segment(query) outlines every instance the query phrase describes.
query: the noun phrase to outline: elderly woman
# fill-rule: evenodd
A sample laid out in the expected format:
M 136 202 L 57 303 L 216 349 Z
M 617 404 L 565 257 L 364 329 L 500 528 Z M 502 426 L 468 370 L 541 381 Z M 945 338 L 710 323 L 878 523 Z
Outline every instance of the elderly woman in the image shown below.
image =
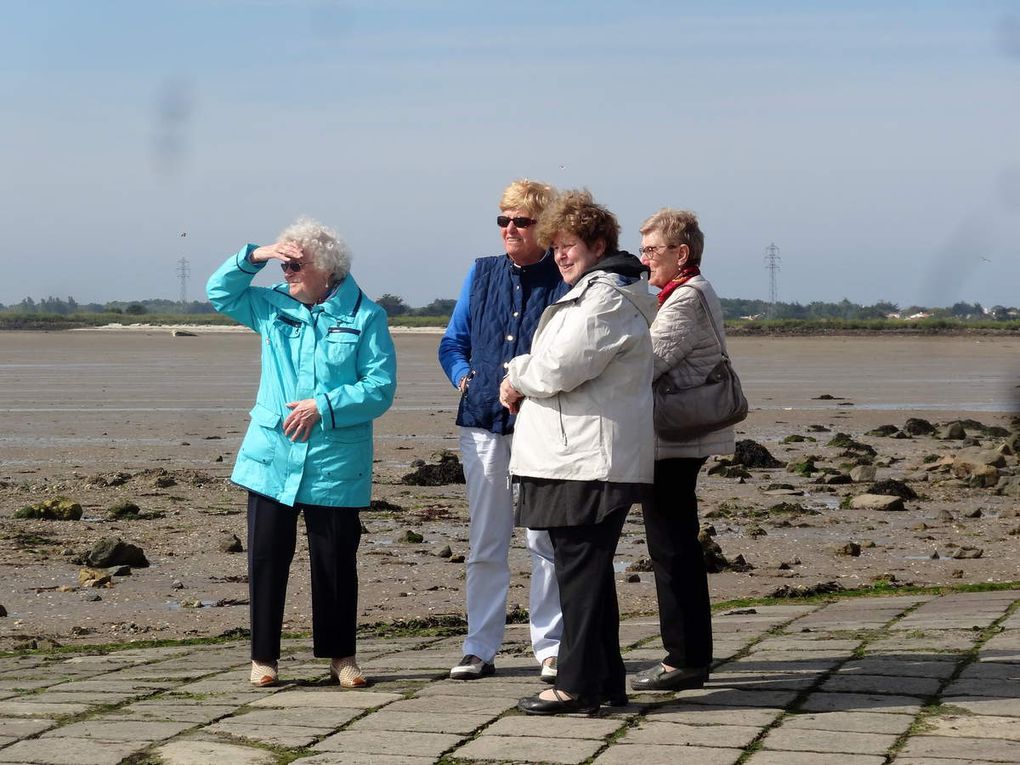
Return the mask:
M 626 704 L 625 671 L 619 648 L 619 615 L 612 562 L 626 515 L 651 482 L 654 444 L 651 389 L 652 361 L 649 325 L 654 315 L 654 300 L 648 292 L 644 268 L 635 256 L 618 250 L 619 227 L 615 217 L 584 191 L 571 191 L 557 198 L 542 216 L 538 233 L 541 243 L 551 245 L 558 268 L 571 290 L 543 312 L 529 353 L 512 359 L 500 389 L 500 400 L 512 411 L 519 409 L 510 465 L 518 490 L 517 523 L 530 529 L 547 529 L 552 543 L 564 624 L 555 687 L 520 701 L 519 708 L 530 715 L 597 711 L 604 700 L 612 705 Z
M 364 295 L 350 274 L 350 251 L 332 230 L 310 219 L 300 219 L 282 232 L 277 243 L 265 246 L 249 244 L 228 259 L 210 278 L 206 290 L 214 307 L 262 336 L 261 380 L 248 431 L 242 443 L 232 475 L 233 482 L 248 490 L 248 557 L 252 651 L 251 682 L 258 687 L 276 685 L 288 574 L 295 549 L 298 513 L 304 514 L 311 566 L 314 656 L 330 658 L 330 676 L 343 687 L 359 687 L 368 684 L 355 659 L 358 584 L 355 558 L 360 539 L 359 509 L 370 504 L 373 449 L 372 421 L 390 408 L 395 390 L 395 357 L 384 311 Z M 286 281 L 269 288 L 249 286 L 253 278 L 270 261 L 278 261 Z
M 734 428 L 725 427 L 685 441 L 668 441 L 657 437 L 653 494 L 643 506 L 647 543 L 653 566 L 658 600 L 661 637 L 667 654 L 662 662 L 637 674 L 630 682 L 634 690 L 677 690 L 703 687 L 712 661 L 712 634 L 708 582 L 702 549 L 698 539 L 699 528 L 696 483 L 700 469 L 709 455 L 734 452 Z M 710 283 L 699 273 L 705 239 L 693 212 L 663 209 L 648 218 L 640 227 L 642 261 L 650 268 L 650 284 L 659 288 L 659 309 L 651 328 L 656 379 L 667 373 L 683 389 L 702 383 L 725 352 L 722 307 Z

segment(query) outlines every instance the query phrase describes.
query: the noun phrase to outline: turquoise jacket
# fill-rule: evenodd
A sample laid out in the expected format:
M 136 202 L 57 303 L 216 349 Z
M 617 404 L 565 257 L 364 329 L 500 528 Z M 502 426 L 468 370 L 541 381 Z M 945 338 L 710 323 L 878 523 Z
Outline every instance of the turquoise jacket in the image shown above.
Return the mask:
M 223 264 L 207 281 L 207 294 L 214 308 L 257 332 L 262 338 L 261 380 L 248 431 L 242 443 L 231 478 L 236 484 L 289 506 L 299 503 L 335 507 L 366 507 L 370 503 L 373 454 L 373 421 L 391 406 L 396 386 L 396 358 L 384 310 L 365 296 L 349 274 L 325 302 L 308 307 L 290 296 L 285 282 L 268 289 L 249 285 L 265 263 L 252 264 L 247 257 L 258 245 L 248 244 Z M 290 412 L 285 403 L 314 397 L 321 419 L 306 442 L 293 442 L 283 434 L 282 422 Z

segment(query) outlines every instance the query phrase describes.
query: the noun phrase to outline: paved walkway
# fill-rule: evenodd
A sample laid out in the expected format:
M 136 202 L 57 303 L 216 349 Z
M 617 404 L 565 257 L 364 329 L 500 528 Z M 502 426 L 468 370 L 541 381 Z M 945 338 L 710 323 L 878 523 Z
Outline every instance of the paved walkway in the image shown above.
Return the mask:
M 272 765 L 359 765 L 494 762 L 703 765 L 956 765 L 1020 760 L 1020 590 L 984 593 L 849 599 L 826 604 L 768 606 L 717 614 L 715 621 L 717 666 L 705 690 L 633 696 L 629 707 L 603 711 L 602 716 L 528 717 L 515 711 L 516 700 L 540 690 L 535 663 L 525 655 L 527 627 L 510 626 L 508 650 L 497 658 L 498 675 L 480 681 L 450 682 L 445 673 L 460 657 L 460 638 L 369 639 L 361 641 L 359 657 L 375 684 L 369 690 L 345 691 L 326 683 L 327 662 L 311 658 L 306 641 L 289 642 L 280 668 L 284 686 L 257 691 L 248 685 L 247 643 L 0 658 L 0 762 L 57 765 Z M 641 669 L 660 657 L 654 619 L 626 620 L 621 630 L 629 670 Z

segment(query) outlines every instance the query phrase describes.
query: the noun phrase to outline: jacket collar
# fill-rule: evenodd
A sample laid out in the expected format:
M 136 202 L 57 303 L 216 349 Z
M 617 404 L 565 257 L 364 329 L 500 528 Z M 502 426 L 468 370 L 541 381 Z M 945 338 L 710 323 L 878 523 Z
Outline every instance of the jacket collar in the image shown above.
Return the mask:
M 352 275 L 349 273 L 325 302 L 308 307 L 289 294 L 286 282 L 274 285 L 268 293 L 269 300 L 282 314 L 304 323 L 311 323 L 314 316 L 321 313 L 342 323 L 349 323 L 353 321 L 361 302 L 362 295 L 361 291 Z

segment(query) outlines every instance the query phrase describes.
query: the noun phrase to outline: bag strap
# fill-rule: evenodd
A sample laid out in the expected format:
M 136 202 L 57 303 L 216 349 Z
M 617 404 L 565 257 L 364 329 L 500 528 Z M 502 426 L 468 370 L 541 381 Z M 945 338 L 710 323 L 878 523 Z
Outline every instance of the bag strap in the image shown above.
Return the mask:
M 719 346 L 721 356 L 729 361 L 729 357 L 721 333 L 716 324 L 713 314 L 702 289 L 694 283 L 689 282 L 682 285 L 694 289 L 698 295 L 705 310 Z

